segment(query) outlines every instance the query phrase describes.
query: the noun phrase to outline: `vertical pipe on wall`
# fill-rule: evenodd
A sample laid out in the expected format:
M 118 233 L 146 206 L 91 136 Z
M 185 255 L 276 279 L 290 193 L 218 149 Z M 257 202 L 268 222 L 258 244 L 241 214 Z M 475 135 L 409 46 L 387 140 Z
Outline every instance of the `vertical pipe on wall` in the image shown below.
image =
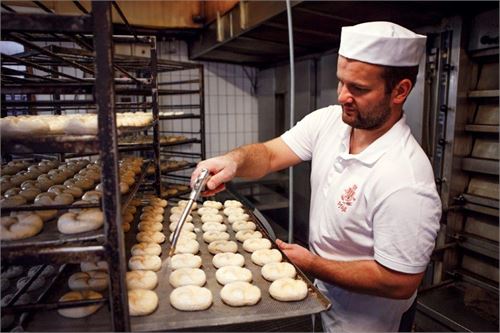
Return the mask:
M 294 117 L 295 113 L 294 109 L 295 93 L 295 79 L 294 56 L 293 33 L 292 16 L 290 0 L 286 0 L 287 16 L 289 43 L 290 72 L 290 128 L 294 127 Z M 293 191 L 294 193 L 293 184 L 293 166 L 289 168 L 289 215 L 288 238 L 288 242 L 293 242 Z

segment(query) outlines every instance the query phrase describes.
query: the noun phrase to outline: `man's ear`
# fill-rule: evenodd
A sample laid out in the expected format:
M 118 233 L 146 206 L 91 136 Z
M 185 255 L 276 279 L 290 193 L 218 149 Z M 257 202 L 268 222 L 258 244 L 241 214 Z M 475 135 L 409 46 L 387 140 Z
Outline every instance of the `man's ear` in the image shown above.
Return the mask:
M 392 95 L 392 102 L 395 104 L 403 104 L 410 93 L 413 86 L 411 81 L 408 79 L 402 79 L 396 86 L 393 90 Z

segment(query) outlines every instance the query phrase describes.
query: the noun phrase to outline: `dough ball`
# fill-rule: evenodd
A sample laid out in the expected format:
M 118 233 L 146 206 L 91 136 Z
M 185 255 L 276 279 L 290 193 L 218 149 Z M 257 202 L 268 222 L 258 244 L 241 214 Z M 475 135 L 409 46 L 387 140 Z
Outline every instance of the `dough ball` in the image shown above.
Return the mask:
M 203 234 L 203 239 L 206 243 L 210 243 L 214 241 L 221 240 L 229 240 L 230 236 L 227 232 L 217 231 L 208 231 Z
M 176 270 L 182 268 L 197 268 L 201 267 L 202 263 L 202 260 L 200 256 L 189 253 L 183 253 L 181 254 L 175 254 L 171 259 L 170 266 L 172 270 Z
M 183 311 L 197 311 L 204 310 L 208 309 L 211 305 L 213 301 L 213 297 L 211 292 L 209 289 L 202 287 L 190 285 L 176 288 L 171 292 L 170 297 L 170 302 L 172 306 L 178 310 Z
M 164 242 L 166 238 L 164 234 L 160 232 L 150 231 L 140 231 L 136 236 L 136 240 L 139 242 L 151 242 L 155 243 L 160 244 Z
M 158 271 L 162 268 L 161 267 L 162 262 L 160 257 L 159 256 L 149 255 L 140 255 L 136 256 L 132 256 L 129 260 L 128 265 L 130 270 L 147 270 Z
M 201 216 L 211 214 L 211 215 L 218 214 L 219 212 L 219 210 L 215 208 L 209 207 L 202 207 L 197 210 L 197 213 Z
M 238 253 L 232 253 L 228 252 L 228 253 L 216 253 L 212 260 L 213 265 L 217 268 L 219 268 L 227 266 L 240 266 L 240 267 L 244 266 L 245 259 L 244 259 L 243 255 L 242 255 Z
M 238 214 L 242 214 L 244 213 L 244 209 L 239 207 L 228 207 L 223 210 L 223 213 L 227 216 Z
M 279 301 L 298 301 L 302 300 L 307 297 L 308 290 L 307 286 L 305 282 L 301 280 L 297 280 L 290 278 L 281 278 L 272 282 L 269 288 L 269 292 L 272 297 Z
M 273 263 L 269 263 L 263 266 L 261 270 L 261 275 L 267 280 L 271 282 L 283 278 L 295 278 L 296 274 L 296 269 L 292 264 L 285 262 L 275 262 Z
M 162 250 L 160 245 L 156 243 L 150 242 L 141 242 L 132 246 L 131 250 L 131 254 L 134 256 L 145 255 L 153 255 L 160 256 Z
M 243 242 L 243 249 L 246 251 L 251 253 L 257 250 L 266 249 L 270 249 L 272 245 L 270 240 L 265 238 L 250 238 Z
M 234 253 L 236 253 L 238 249 L 237 243 L 233 241 L 221 240 L 220 241 L 216 241 L 212 242 L 208 245 L 208 251 L 213 254 L 229 252 Z
M 185 238 L 179 238 L 176 245 L 174 253 L 177 254 L 185 254 L 187 253 L 194 254 L 198 253 L 199 249 L 199 244 L 196 240 Z
M 256 228 L 256 226 L 254 222 L 246 221 L 237 221 L 233 223 L 232 226 L 233 231 L 237 232 L 243 230 L 255 230 Z
M 260 300 L 261 296 L 261 292 L 258 287 L 247 282 L 237 281 L 239 282 L 235 282 L 227 284 L 221 289 L 220 294 L 221 298 L 223 302 L 231 306 L 247 306 L 254 305 Z
M 139 289 L 145 289 L 150 290 L 155 289 L 158 284 L 158 280 L 157 273 L 149 270 L 137 270 L 126 272 L 126 281 L 128 290 Z
M 222 232 L 227 230 L 227 226 L 224 224 L 216 222 L 207 222 L 202 225 L 202 229 L 204 232 L 213 231 L 217 231 Z
M 223 207 L 222 203 L 217 201 L 214 201 L 208 200 L 203 203 L 203 207 L 209 207 L 214 208 L 218 210 L 222 209 Z
M 234 207 L 241 208 L 243 206 L 242 203 L 236 200 L 226 200 L 224 203 L 224 207 L 227 208 Z
M 223 285 L 234 282 L 238 281 L 247 282 L 252 282 L 252 273 L 249 269 L 238 266 L 225 266 L 220 268 L 216 272 L 216 278 L 219 283 Z
M 266 264 L 274 262 L 281 262 L 282 260 L 282 254 L 276 249 L 260 249 L 262 250 L 257 250 L 252 253 L 251 258 L 252 262 L 260 266 L 264 266 Z
M 183 231 L 193 231 L 194 229 L 194 224 L 186 221 L 183 225 L 181 229 L 181 233 Z M 169 224 L 169 230 L 173 233 L 176 228 L 178 223 L 176 222 Z
M 206 214 L 201 216 L 201 220 L 203 223 L 210 222 L 222 223 L 223 221 L 223 216 L 219 214 Z
M 128 291 L 129 313 L 130 316 L 145 316 L 150 314 L 155 311 L 158 306 L 159 300 L 156 292 L 150 290 L 144 289 L 134 289 Z
M 206 281 L 206 275 L 204 271 L 198 268 L 180 268 L 171 272 L 169 277 L 169 281 L 171 285 L 175 288 L 184 286 L 189 285 L 203 286 Z
M 252 239 L 261 238 L 263 237 L 261 232 L 259 231 L 257 231 L 248 229 L 246 230 L 241 230 L 236 233 L 235 237 L 238 241 L 243 242 L 247 240 L 248 239 Z

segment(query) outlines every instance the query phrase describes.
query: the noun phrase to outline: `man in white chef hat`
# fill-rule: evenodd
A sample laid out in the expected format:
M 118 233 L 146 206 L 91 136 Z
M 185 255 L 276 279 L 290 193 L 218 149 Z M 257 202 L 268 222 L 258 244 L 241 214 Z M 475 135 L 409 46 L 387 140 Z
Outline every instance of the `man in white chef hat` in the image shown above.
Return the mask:
M 279 137 L 267 142 L 242 146 L 222 156 L 202 161 L 193 174 L 195 178 L 203 166 L 214 174 L 208 183 L 207 196 L 224 189 L 224 183 L 235 177 L 259 178 L 269 173 L 306 161 L 312 161 L 309 249 L 277 240 L 278 245 L 293 263 L 316 278 L 316 285 L 332 302 L 331 310 L 321 314 L 324 328 L 327 332 L 394 331 L 412 328 L 401 326 L 403 315 L 412 305 L 435 244 L 441 213 L 441 202 L 436 190 L 432 168 L 427 157 L 410 132 L 403 110 L 404 103 L 415 83 L 419 63 L 425 50 L 426 38 L 396 24 L 388 22 L 370 22 L 342 28 L 337 71 L 339 104 L 314 111 L 305 117 L 294 127 Z

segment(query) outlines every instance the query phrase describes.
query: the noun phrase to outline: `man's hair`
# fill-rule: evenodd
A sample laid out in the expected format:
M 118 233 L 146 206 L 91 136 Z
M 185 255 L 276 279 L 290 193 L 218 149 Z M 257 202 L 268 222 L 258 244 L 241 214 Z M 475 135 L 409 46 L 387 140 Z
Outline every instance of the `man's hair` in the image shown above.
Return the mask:
M 389 66 L 383 66 L 382 78 L 385 82 L 385 90 L 388 95 L 395 87 L 398 83 L 404 79 L 409 79 L 412 84 L 412 89 L 415 85 L 418 72 L 418 65 L 416 66 L 405 67 Z

